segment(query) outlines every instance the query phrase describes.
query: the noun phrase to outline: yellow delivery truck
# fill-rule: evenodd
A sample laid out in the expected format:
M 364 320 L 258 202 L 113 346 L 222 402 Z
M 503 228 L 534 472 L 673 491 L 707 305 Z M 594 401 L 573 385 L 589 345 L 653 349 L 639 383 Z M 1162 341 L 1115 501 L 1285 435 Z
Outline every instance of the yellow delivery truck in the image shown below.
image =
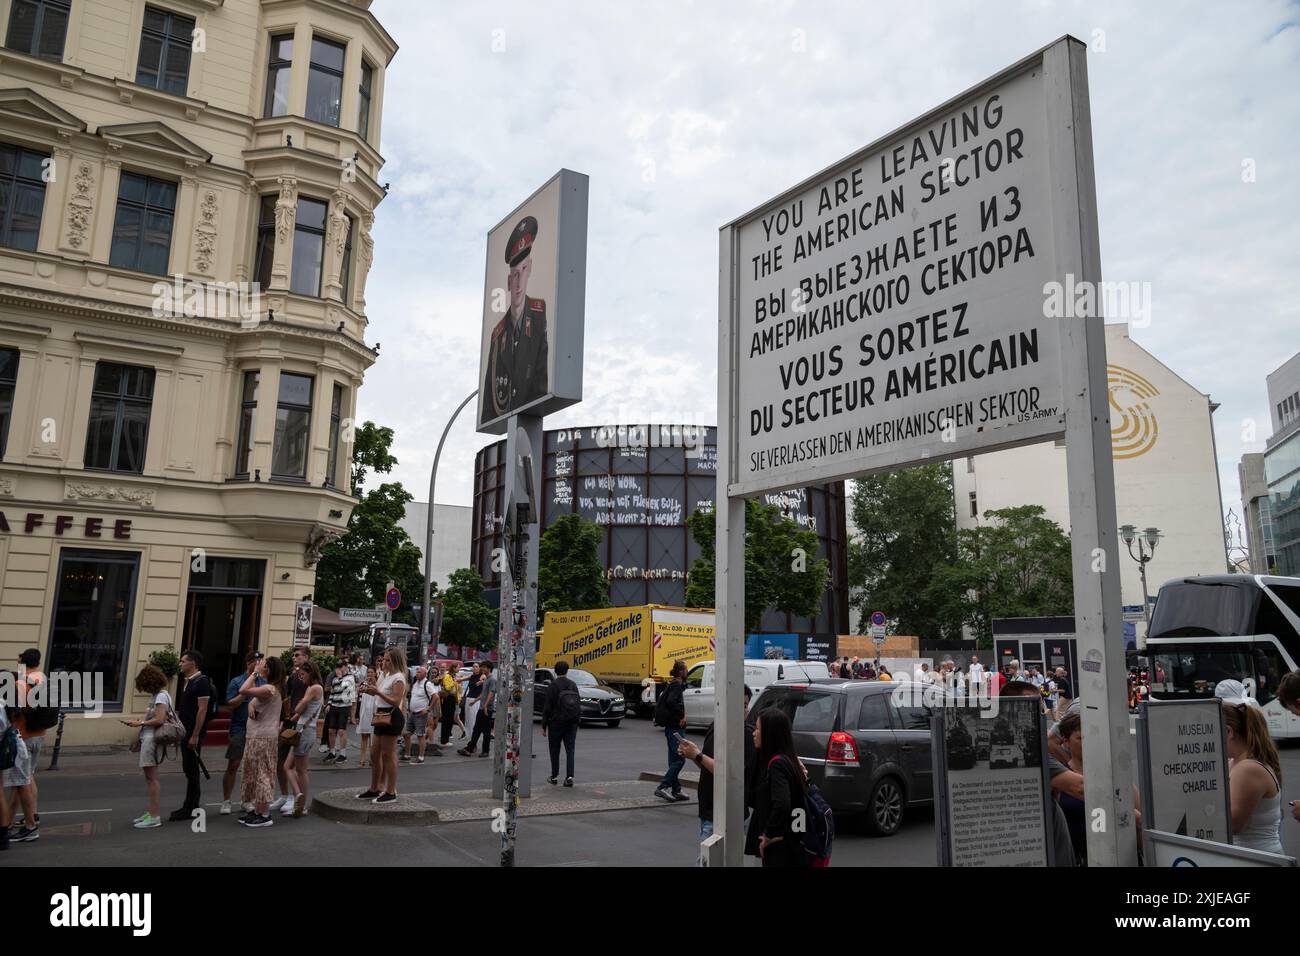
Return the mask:
M 712 609 L 691 609 L 647 605 L 546 613 L 543 629 L 538 634 L 537 667 L 550 667 L 563 658 L 571 667 L 588 671 L 603 682 L 621 690 L 631 709 L 643 714 L 653 710 L 653 697 L 662 683 L 667 682 L 674 662 L 679 659 L 689 665 L 699 661 L 715 659 L 714 615 Z M 648 678 L 655 683 L 654 693 L 644 695 L 643 681 Z

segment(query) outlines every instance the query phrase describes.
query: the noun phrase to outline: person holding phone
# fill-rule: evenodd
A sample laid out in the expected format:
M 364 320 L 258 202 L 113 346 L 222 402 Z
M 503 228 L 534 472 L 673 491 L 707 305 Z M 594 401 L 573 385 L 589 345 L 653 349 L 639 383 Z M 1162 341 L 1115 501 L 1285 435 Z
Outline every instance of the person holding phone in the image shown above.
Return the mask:
M 390 647 L 381 659 L 381 665 L 384 675 L 377 684 L 371 682 L 360 688 L 360 693 L 376 698 L 376 710 L 372 721 L 374 725 L 374 742 L 372 750 L 372 774 L 370 788 L 358 795 L 358 799 L 368 799 L 375 804 L 396 803 L 397 769 L 396 745 L 402 731 L 405 718 L 402 708 L 406 697 L 407 669 L 404 651 L 398 647 Z
M 241 795 L 242 801 L 253 804 L 253 810 L 237 818 L 242 825 L 255 828 L 273 826 L 270 812 L 275 791 L 278 760 L 277 754 L 284 698 L 286 693 L 285 666 L 278 656 L 261 658 L 239 689 L 239 694 L 250 701 L 245 743 Z
M 669 802 L 682 802 L 690 800 L 682 791 L 679 776 L 686 759 L 679 751 L 680 744 L 684 737 L 681 731 L 685 726 L 684 692 L 687 669 L 685 662 L 676 660 L 670 672 L 670 681 L 658 698 L 655 711 L 655 724 L 664 730 L 668 751 L 668 769 L 654 792 L 656 796 Z
M 139 729 L 139 765 L 146 781 L 148 805 L 146 812 L 132 821 L 134 828 L 140 829 L 161 827 L 162 822 L 160 811 L 160 785 L 158 753 L 154 743 L 156 729 L 162 726 L 173 703 L 167 690 L 168 679 L 158 666 L 150 664 L 141 669 L 135 680 L 135 688 L 138 693 L 150 695 L 151 699 L 147 718 L 121 721 L 127 726 Z

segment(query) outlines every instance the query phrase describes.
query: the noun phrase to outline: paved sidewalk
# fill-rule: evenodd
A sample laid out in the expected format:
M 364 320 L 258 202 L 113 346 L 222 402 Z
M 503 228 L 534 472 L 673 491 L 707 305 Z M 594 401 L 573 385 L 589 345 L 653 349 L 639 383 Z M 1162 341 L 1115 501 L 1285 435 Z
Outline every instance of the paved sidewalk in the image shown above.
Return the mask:
M 357 799 L 357 789 L 339 789 L 319 792 L 313 798 L 312 813 L 341 822 L 389 825 L 423 825 L 493 819 L 502 808 L 502 802 L 492 797 L 490 789 L 405 793 L 393 804 L 379 805 Z M 572 788 L 534 784 L 531 797 L 519 802 L 520 817 L 531 817 L 677 806 L 684 803 L 669 803 L 654 795 L 654 786 L 639 780 L 576 784 Z

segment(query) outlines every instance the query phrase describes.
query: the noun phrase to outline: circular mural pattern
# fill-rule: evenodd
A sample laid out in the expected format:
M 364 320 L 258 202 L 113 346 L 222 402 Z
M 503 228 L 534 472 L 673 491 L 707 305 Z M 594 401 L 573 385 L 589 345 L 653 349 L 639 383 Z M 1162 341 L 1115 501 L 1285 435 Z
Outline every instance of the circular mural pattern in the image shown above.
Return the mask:
M 1120 366 L 1107 364 L 1108 402 L 1112 410 L 1112 451 L 1114 459 L 1129 459 L 1139 457 L 1152 449 L 1158 439 L 1158 423 L 1148 401 L 1159 393 L 1155 386 L 1139 374 Z

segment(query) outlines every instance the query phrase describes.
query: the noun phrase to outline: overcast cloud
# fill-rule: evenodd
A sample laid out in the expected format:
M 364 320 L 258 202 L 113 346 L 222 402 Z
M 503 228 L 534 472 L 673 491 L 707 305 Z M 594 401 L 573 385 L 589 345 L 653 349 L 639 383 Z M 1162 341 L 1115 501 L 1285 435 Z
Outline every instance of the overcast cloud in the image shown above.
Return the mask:
M 1224 503 L 1240 510 L 1236 463 L 1243 452 L 1261 450 L 1270 430 L 1264 377 L 1300 348 L 1300 176 L 1300 7 L 1295 3 L 934 3 L 725 2 L 453 4 L 423 0 L 375 0 L 372 10 L 401 46 L 387 76 L 381 143 L 392 191 L 377 213 L 375 265 L 367 289 L 370 340 L 384 347 L 360 394 L 359 416 L 395 428 L 398 478 L 422 501 L 436 443 L 451 411 L 476 385 L 486 231 L 562 166 L 590 174 L 585 402 L 546 421 L 548 427 L 633 421 L 715 422 L 717 273 L 718 226 L 1067 32 L 1091 44 L 1089 69 L 1104 278 L 1152 283 L 1151 325 L 1131 330 L 1133 339 L 1217 403 L 1217 443 Z M 472 406 L 456 424 L 444 453 L 436 496 L 442 502 L 470 504 L 474 452 L 491 439 L 473 431 Z M 1244 160 L 1253 160 L 1256 182 L 1242 182 Z M 1245 421 L 1257 421 L 1256 441 L 1243 441 Z

